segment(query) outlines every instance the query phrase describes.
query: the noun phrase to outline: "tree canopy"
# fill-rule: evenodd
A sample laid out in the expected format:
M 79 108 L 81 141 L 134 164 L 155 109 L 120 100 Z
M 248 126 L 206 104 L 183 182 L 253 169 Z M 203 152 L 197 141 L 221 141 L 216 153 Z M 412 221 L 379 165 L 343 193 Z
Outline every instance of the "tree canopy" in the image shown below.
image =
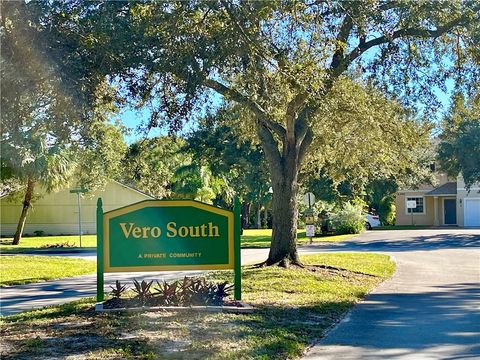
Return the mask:
M 106 78 L 114 91 L 114 99 L 140 107 L 148 106 L 151 110 L 149 126 L 168 125 L 171 131 L 181 128 L 185 120 L 202 113 L 206 106 L 215 107 L 219 98 L 242 107 L 243 118 L 251 118 L 268 163 L 273 189 L 273 240 L 267 264 L 300 264 L 296 250 L 298 176 L 315 136 L 323 136 L 315 130 L 325 125 L 327 97 L 338 87 L 337 82 L 355 71 L 414 109 L 422 101 L 426 109 L 435 110 L 437 105 L 435 87 L 444 88 L 446 79 L 453 79 L 457 88 L 469 93 L 478 81 L 478 42 L 480 5 L 476 0 L 414 2 L 405 0 L 325 1 L 276 1 L 270 2 L 248 1 L 242 2 L 226 1 L 119 2 L 103 1 L 93 3 L 76 0 L 53 2 L 45 0 L 31 5 L 41 7 L 44 15 L 39 23 L 55 37 L 55 47 L 76 49 L 65 60 L 73 72 L 82 72 L 89 80 L 87 88 L 101 84 Z M 386 134 L 392 129 L 380 129 Z M 75 66 L 82 59 L 82 67 Z
M 14 245 L 20 241 L 26 217 L 32 201 L 36 185 L 42 185 L 43 190 L 50 191 L 66 186 L 73 181 L 75 186 L 86 185 L 92 190 L 105 184 L 107 178 L 111 178 L 117 169 L 122 157 L 123 136 L 117 128 L 108 123 L 116 108 L 90 93 L 91 103 L 81 101 L 82 87 L 71 84 L 80 85 L 81 79 L 67 76 L 60 49 L 54 49 L 55 41 L 49 32 L 39 24 L 44 14 L 35 2 L 1 2 L 1 55 L 1 96 L 2 124 L 0 132 L 1 142 L 1 189 L 4 194 L 19 190 L 24 191 L 23 207 L 14 239 Z
M 457 95 L 453 102 L 449 115 L 444 119 L 440 136 L 440 143 L 438 147 L 438 158 L 442 169 L 446 171 L 449 175 L 457 177 L 460 173 L 463 177 L 467 188 L 471 187 L 476 183 L 480 183 L 480 94 L 478 94 L 467 101 L 462 95 Z

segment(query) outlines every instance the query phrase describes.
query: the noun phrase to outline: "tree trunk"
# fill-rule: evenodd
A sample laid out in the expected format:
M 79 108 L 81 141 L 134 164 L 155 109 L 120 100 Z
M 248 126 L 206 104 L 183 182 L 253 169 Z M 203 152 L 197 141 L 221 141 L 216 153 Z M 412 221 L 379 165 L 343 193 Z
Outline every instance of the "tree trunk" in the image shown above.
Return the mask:
M 27 187 L 24 199 L 23 206 L 19 221 L 15 235 L 13 240 L 12 245 L 18 245 L 22 236 L 23 232 L 28 211 L 31 205 L 31 200 L 33 196 L 33 193 L 35 185 L 35 181 L 31 178 L 29 178 L 27 183 Z
M 298 190 L 298 184 L 297 180 L 298 172 L 298 166 L 296 157 L 287 155 L 284 159 L 282 169 L 282 173 L 274 175 L 272 181 L 273 194 L 272 203 L 272 210 L 273 214 L 272 225 L 272 241 L 270 250 L 266 265 L 271 265 L 278 264 L 282 266 L 288 267 L 290 263 L 301 265 L 296 248 L 297 232 L 298 208 L 297 198 Z
M 261 205 L 259 202 L 257 205 L 257 211 L 256 216 L 257 214 L 257 219 L 256 223 L 257 221 L 256 227 L 257 229 L 261 229 Z
M 291 264 L 302 266 L 298 256 L 296 245 L 297 239 L 298 205 L 297 201 L 298 189 L 298 173 L 307 150 L 313 139 L 313 133 L 304 117 L 296 122 L 286 121 L 288 125 L 286 131 L 278 130 L 277 135 L 281 135 L 279 142 L 275 137 L 270 129 L 260 124 L 257 130 L 270 170 L 273 191 L 272 206 L 272 240 L 268 258 L 264 264 L 268 266 L 277 264 L 281 266 L 287 267 Z
M 268 211 L 267 206 L 264 207 L 263 216 L 263 228 L 268 228 Z
M 250 210 L 251 204 L 250 202 L 244 202 L 242 205 L 242 228 L 245 229 L 249 227 Z

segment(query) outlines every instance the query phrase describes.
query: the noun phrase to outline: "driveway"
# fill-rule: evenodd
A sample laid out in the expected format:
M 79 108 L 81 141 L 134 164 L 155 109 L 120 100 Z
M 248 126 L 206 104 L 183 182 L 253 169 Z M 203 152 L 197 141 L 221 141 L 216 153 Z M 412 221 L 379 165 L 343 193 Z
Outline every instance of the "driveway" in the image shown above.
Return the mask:
M 393 277 L 375 290 L 360 303 L 317 345 L 310 349 L 305 359 L 453 359 L 467 359 L 480 358 L 480 230 L 448 229 L 405 231 L 370 231 L 355 240 L 340 244 L 334 250 L 372 251 L 385 253 L 394 257 L 397 262 L 397 269 Z

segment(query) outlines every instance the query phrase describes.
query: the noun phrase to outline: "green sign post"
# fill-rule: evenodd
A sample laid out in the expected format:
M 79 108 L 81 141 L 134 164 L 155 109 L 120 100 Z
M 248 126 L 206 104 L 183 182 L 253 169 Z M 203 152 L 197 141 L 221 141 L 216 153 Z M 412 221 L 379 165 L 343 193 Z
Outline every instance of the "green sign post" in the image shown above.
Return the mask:
M 108 212 L 103 213 L 101 197 L 97 203 L 97 301 L 104 301 L 104 272 L 126 272 L 233 269 L 235 286 L 234 295 L 235 300 L 241 300 L 240 213 L 239 199 L 235 199 L 234 212 L 191 200 L 147 200 Z

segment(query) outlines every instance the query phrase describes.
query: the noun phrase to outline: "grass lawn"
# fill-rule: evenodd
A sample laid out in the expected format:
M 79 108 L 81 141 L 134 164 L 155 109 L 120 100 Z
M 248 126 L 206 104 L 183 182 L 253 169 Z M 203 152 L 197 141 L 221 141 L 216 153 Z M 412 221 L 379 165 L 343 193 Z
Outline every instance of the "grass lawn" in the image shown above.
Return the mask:
M 79 235 L 69 235 L 67 236 L 54 236 L 32 237 L 23 237 L 20 241 L 20 245 L 11 245 L 13 238 L 4 238 L 0 239 L 0 251 L 3 253 L 18 253 L 41 250 L 49 250 L 47 249 L 42 249 L 42 246 L 55 244 L 68 243 L 79 247 Z M 82 235 L 82 248 L 92 248 L 93 251 L 96 246 L 96 235 Z M 55 251 L 68 251 L 73 248 L 56 248 Z
M 96 271 L 96 263 L 92 261 L 88 261 L 80 259 L 73 259 L 61 257 L 35 256 L 27 256 L 15 255 L 9 256 L 5 255 L 0 257 L 0 286 L 24 284 L 48 280 L 92 273 Z
M 245 229 L 242 238 L 242 248 L 269 248 L 271 243 L 272 229 Z M 356 234 L 349 234 L 345 235 L 332 235 L 316 237 L 312 238 L 314 242 L 334 242 L 343 241 L 351 238 L 358 235 Z M 306 237 L 305 230 L 302 229 L 297 232 L 298 239 L 297 242 L 300 246 L 308 244 L 310 240 Z
M 243 299 L 256 307 L 254 314 L 225 314 L 167 311 L 163 312 L 116 314 L 98 314 L 92 311 L 95 299 L 91 298 L 61 306 L 52 307 L 1 318 L 2 355 L 15 358 L 63 358 L 67 356 L 77 359 L 286 359 L 299 358 L 307 346 L 322 337 L 325 331 L 334 323 L 357 301 L 380 282 L 393 274 L 394 264 L 387 256 L 377 254 L 343 253 L 302 256 L 304 263 L 344 267 L 349 270 L 321 270 L 314 272 L 302 269 L 264 268 L 244 268 L 243 279 Z M 210 276 L 216 279 L 231 279 L 231 273 L 218 272 Z
M 25 253 L 33 251 L 47 251 L 50 249 L 43 249 L 42 246 L 52 244 L 69 243 L 79 247 L 79 238 L 77 234 L 72 236 L 55 236 L 33 237 L 26 237 L 22 238 L 19 245 L 11 245 L 12 238 L 6 238 L 0 239 L 0 252 L 5 253 Z M 270 247 L 272 229 L 245 229 L 242 238 L 242 248 L 265 248 Z M 347 240 L 356 235 L 334 235 L 332 236 L 325 236 L 312 238 L 314 242 L 322 241 L 331 242 Z M 96 235 L 84 235 L 82 238 L 82 247 L 93 250 L 96 246 Z M 305 235 L 305 230 L 298 230 L 298 245 L 308 244 L 309 240 Z M 56 248 L 55 251 L 71 251 L 73 248 Z

